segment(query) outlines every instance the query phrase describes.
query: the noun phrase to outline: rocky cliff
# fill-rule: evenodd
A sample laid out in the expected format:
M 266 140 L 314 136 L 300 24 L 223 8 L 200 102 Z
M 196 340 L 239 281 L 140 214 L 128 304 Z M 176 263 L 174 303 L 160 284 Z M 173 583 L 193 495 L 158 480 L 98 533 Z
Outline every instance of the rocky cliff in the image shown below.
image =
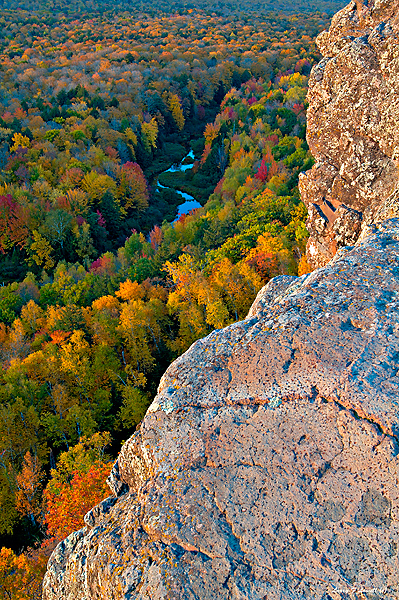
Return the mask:
M 44 584 L 44 600 L 294 600 L 399 599 L 399 219 L 397 186 L 398 118 L 398 2 L 371 1 L 352 3 L 335 17 L 330 31 L 318 39 L 325 58 L 313 72 L 309 98 L 309 142 L 318 163 L 301 180 L 302 194 L 309 208 L 311 236 L 308 251 L 313 265 L 327 265 L 306 276 L 274 278 L 260 293 L 247 319 L 194 344 L 164 375 L 158 393 L 140 428 L 123 447 L 109 481 L 113 495 L 86 515 L 86 527 L 60 544 L 52 555 Z M 338 249 L 357 240 L 355 246 Z
M 398 599 L 399 591 L 399 220 L 393 219 L 369 229 L 364 240 L 352 248 L 342 249 L 327 266 L 301 278 L 278 277 L 261 291 L 247 319 L 198 341 L 166 371 L 159 392 L 140 428 L 123 447 L 110 481 L 114 495 L 86 516 L 87 526 L 58 546 L 50 562 L 44 589 L 44 600 L 178 599 L 183 600 L 277 600 L 369 598 Z M 366 596 L 353 595 L 364 589 Z
M 309 210 L 308 228 L 311 234 L 307 249 L 308 262 L 314 267 L 324 266 L 332 257 L 338 248 L 355 242 L 364 226 L 373 222 L 384 200 L 397 207 L 399 138 L 399 0 L 359 0 L 352 2 L 334 17 L 329 31 L 319 35 L 318 44 L 324 58 L 312 72 L 308 97 L 309 103 L 307 136 L 309 145 L 316 162 L 312 170 L 301 176 L 300 184 L 302 197 Z

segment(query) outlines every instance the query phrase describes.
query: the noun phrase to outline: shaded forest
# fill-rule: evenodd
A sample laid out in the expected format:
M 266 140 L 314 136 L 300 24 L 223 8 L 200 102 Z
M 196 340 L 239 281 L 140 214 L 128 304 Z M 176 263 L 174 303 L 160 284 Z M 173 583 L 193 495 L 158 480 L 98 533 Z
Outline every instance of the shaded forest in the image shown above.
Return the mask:
M 170 5 L 133 7 L 95 3 L 27 2 L 0 12 L 0 318 L 0 505 L 0 598 L 39 599 L 41 579 L 49 553 L 58 541 L 82 526 L 86 510 L 109 494 L 104 482 L 122 442 L 133 433 L 154 396 L 160 377 L 169 364 L 196 340 L 245 316 L 258 291 L 273 275 L 306 273 L 306 210 L 298 195 L 298 174 L 313 165 L 306 142 L 306 88 L 312 64 L 318 59 L 313 37 L 328 25 L 328 12 L 291 15 L 288 1 L 272 13 L 251 13 L 252 2 L 241 3 L 239 12 L 231 3 Z M 176 189 L 192 195 L 202 207 L 176 218 L 181 199 Z M 168 172 L 169 167 L 183 160 L 191 150 L 186 171 Z M 320 2 L 316 8 L 336 11 L 336 2 Z M 312 2 L 298 6 L 310 11 Z

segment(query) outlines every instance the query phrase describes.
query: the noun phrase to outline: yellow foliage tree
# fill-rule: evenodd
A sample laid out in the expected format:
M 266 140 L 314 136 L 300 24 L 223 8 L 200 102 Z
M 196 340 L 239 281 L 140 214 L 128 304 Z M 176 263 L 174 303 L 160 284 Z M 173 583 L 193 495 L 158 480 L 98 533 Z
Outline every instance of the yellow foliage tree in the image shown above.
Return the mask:
M 176 348 L 182 349 L 207 333 L 207 324 L 216 329 L 222 327 L 228 322 L 228 312 L 217 289 L 209 283 L 203 273 L 196 268 L 196 264 L 193 258 L 186 254 L 182 254 L 176 262 L 167 261 L 163 269 L 168 272 L 176 286 L 175 291 L 169 294 L 168 305 L 171 312 L 178 314 L 180 325 L 180 338 L 177 342 Z
M 73 232 L 75 237 L 76 243 L 76 252 L 79 257 L 86 263 L 90 260 L 95 253 L 96 252 L 94 247 L 92 238 L 90 234 L 90 227 L 89 223 L 85 222 L 79 227 L 78 225 L 74 225 Z
M 116 329 L 119 321 L 120 309 L 120 305 L 119 301 L 115 296 L 107 295 L 95 300 L 92 304 L 91 318 L 89 319 L 90 327 L 93 333 L 94 338 L 98 344 L 104 344 L 109 346 L 116 347 L 118 343 L 118 336 Z
M 127 137 L 128 141 L 132 143 L 134 145 L 132 146 L 137 146 L 138 140 L 136 135 L 131 128 L 127 128 L 125 131 L 125 136 Z
M 38 231 L 34 230 L 33 233 L 33 241 L 30 246 L 30 253 L 31 255 L 30 259 L 31 263 L 35 262 L 38 266 L 42 266 L 46 270 L 51 269 L 55 264 L 53 259 L 51 256 L 52 248 L 49 242 Z
M 168 96 L 167 102 L 168 106 L 174 120 L 180 132 L 184 128 L 185 120 L 183 112 L 179 98 L 176 94 L 172 94 Z
M 224 258 L 213 267 L 210 279 L 211 284 L 218 289 L 220 294 L 224 297 L 227 306 L 236 320 L 245 317 L 257 292 L 262 285 L 261 278 L 251 269 L 244 263 L 237 265 L 232 264 L 228 258 Z
M 218 135 L 220 130 L 221 124 L 219 123 L 211 124 L 213 123 L 208 123 L 205 128 L 204 136 L 207 144 L 212 144 L 215 138 L 216 139 Z
M 30 146 L 30 139 L 26 136 L 24 136 L 20 133 L 15 133 L 12 138 L 13 144 L 10 148 L 10 152 L 16 152 L 19 147 L 24 148 L 29 148 Z
M 119 301 L 114 296 L 109 295 L 103 296 L 93 301 L 92 308 L 97 311 L 104 311 L 115 314 L 119 314 Z M 116 292 L 117 296 L 119 294 Z
M 100 200 L 104 196 L 107 191 L 109 191 L 114 194 L 116 191 L 116 184 L 114 180 L 107 175 L 100 175 L 94 171 L 90 171 L 92 172 L 86 174 L 83 179 L 81 184 L 82 188 L 87 194 L 91 200 Z
M 21 319 L 26 333 L 31 335 L 37 331 L 44 323 L 44 312 L 42 308 L 36 304 L 33 300 L 29 300 L 29 301 L 21 310 Z
M 66 192 L 66 196 L 70 204 L 72 210 L 75 216 L 81 216 L 85 217 L 87 214 L 90 201 L 87 193 L 80 189 L 71 189 Z
M 141 300 L 133 300 L 123 306 L 121 311 L 118 329 L 127 344 L 130 356 L 130 365 L 134 378 L 143 373 L 146 373 L 152 370 L 155 364 L 155 360 L 151 352 L 149 345 L 148 335 L 149 331 L 145 322 L 145 303 Z
M 158 124 L 156 119 L 153 117 L 149 123 L 144 122 L 142 125 L 142 131 L 144 138 L 145 144 L 155 149 L 157 146 L 158 128 Z
M 127 281 L 121 283 L 119 289 L 115 292 L 116 296 L 120 297 L 123 301 L 135 300 L 143 298 L 145 294 L 145 290 L 139 283 L 135 281 L 133 282 L 129 279 L 125 280 Z

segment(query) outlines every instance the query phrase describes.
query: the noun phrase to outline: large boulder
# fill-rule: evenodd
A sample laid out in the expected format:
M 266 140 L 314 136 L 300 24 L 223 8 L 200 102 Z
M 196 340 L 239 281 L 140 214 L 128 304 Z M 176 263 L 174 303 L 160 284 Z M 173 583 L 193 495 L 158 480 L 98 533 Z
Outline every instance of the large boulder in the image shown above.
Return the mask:
M 355 243 L 363 227 L 373 222 L 382 204 L 398 189 L 399 175 L 398 165 L 399 153 L 399 0 L 359 0 L 353 2 L 334 16 L 329 32 L 320 33 L 317 41 L 324 58 L 313 70 L 309 81 L 307 139 L 316 161 L 314 167 L 300 178 L 301 195 L 309 211 L 308 228 L 311 233 L 307 249 L 308 262 L 314 267 L 324 266 L 341 246 Z M 396 201 L 396 215 L 399 209 Z
M 52 556 L 44 583 L 44 600 L 331 600 L 360 598 L 393 600 L 399 598 L 399 220 L 391 219 L 369 228 L 354 248 L 341 249 L 327 266 L 301 278 L 277 277 L 260 293 L 247 319 L 198 341 L 168 369 L 162 379 L 159 392 L 137 432 L 124 445 L 109 481 L 115 495 L 91 511 L 86 518 L 86 527 L 60 544 Z

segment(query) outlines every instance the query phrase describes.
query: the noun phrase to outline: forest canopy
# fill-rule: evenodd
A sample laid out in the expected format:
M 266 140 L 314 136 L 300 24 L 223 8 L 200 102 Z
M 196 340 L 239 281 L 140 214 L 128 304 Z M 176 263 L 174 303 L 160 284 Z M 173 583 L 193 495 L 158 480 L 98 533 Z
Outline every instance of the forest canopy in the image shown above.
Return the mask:
M 169 14 L 174 12 L 183 13 L 193 10 L 205 10 L 212 13 L 231 15 L 237 14 L 246 17 L 251 16 L 260 12 L 271 13 L 276 12 L 290 14 L 300 13 L 325 12 L 331 16 L 348 3 L 342 0 L 280 0 L 277 5 L 270 0 L 265 0 L 258 2 L 251 0 L 243 0 L 238 3 L 233 0 L 193 0 L 189 1 L 173 0 L 169 3 L 165 0 L 149 0 L 145 1 L 129 0 L 93 0 L 89 1 L 77 0 L 28 0 L 11 0 L 7 2 L 2 0 L 0 6 L 14 10 L 19 9 L 42 12 L 86 13 L 91 11 L 102 12 L 117 10 L 123 10 L 134 11 L 145 15 L 163 12 Z

